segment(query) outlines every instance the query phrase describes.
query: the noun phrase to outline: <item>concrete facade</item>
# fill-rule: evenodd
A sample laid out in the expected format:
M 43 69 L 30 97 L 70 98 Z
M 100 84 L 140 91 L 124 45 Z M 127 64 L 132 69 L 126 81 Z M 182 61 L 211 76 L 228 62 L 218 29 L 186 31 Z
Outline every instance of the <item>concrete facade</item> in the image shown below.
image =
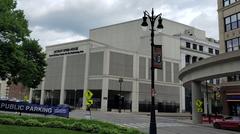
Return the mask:
M 61 104 L 65 103 L 77 106 L 84 107 L 85 103 L 84 93 L 89 88 L 94 94 L 93 98 L 96 104 L 96 108 L 101 108 L 102 111 L 107 111 L 109 107 L 114 108 L 114 103 L 117 95 L 121 94 L 124 98 L 128 105 L 127 108 L 135 112 L 141 111 L 144 105 L 150 104 L 150 83 L 151 79 L 150 68 L 150 33 L 142 31 L 140 27 L 142 20 L 135 20 L 127 22 L 94 29 L 90 29 L 90 39 L 86 40 L 66 43 L 46 47 L 47 59 L 48 66 L 46 72 L 46 76 L 37 89 L 34 89 L 31 95 L 36 103 L 47 104 Z M 196 62 L 201 58 L 205 58 L 215 55 L 215 50 L 218 50 L 218 44 L 213 40 L 206 38 L 204 31 L 179 23 L 164 19 L 163 22 L 164 28 L 162 32 L 155 34 L 155 45 L 163 45 L 163 70 L 155 70 L 155 85 L 157 94 L 156 97 L 156 104 L 171 103 L 181 107 L 177 111 L 185 111 L 185 94 L 181 83 L 178 79 L 178 73 L 181 68 L 187 65 Z M 122 88 L 120 93 L 118 78 L 123 78 Z M 185 61 L 187 55 L 191 56 L 189 63 Z M 208 48 L 213 49 L 213 53 L 209 53 Z M 187 42 L 190 43 L 190 48 L 186 47 Z M 203 50 L 199 50 L 199 46 L 203 46 Z M 74 105 L 72 102 L 74 97 Z
M 229 53 L 233 51 L 238 51 L 240 48 L 240 40 L 239 42 L 240 36 L 240 1 L 236 0 L 228 0 L 224 1 L 218 0 L 218 9 L 219 29 L 220 43 L 221 53 Z M 236 99 L 239 93 L 240 94 L 239 90 L 240 84 L 239 85 L 240 77 L 240 76 L 238 72 L 236 72 L 232 74 L 234 75 L 230 75 L 224 78 L 222 83 L 221 85 L 221 89 L 223 92 L 223 113 L 225 114 L 239 116 L 240 114 L 240 99 L 235 100 L 237 99 L 231 100 L 230 98 L 234 96 Z

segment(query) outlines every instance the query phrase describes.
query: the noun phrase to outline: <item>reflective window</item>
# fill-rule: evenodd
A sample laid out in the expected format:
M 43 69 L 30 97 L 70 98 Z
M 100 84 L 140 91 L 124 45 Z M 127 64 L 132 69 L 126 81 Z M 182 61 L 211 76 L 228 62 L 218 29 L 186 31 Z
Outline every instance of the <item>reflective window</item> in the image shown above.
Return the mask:
M 239 50 L 240 44 L 240 38 L 233 38 L 235 39 L 231 39 L 227 41 L 226 42 L 226 52 L 229 52 Z
M 223 0 L 224 6 L 227 6 L 236 2 L 237 1 L 239 0 Z
M 230 16 L 226 17 L 225 17 L 224 21 L 225 25 L 225 32 L 228 32 L 229 31 L 240 27 L 240 13 L 236 13 L 238 14 L 234 14 Z

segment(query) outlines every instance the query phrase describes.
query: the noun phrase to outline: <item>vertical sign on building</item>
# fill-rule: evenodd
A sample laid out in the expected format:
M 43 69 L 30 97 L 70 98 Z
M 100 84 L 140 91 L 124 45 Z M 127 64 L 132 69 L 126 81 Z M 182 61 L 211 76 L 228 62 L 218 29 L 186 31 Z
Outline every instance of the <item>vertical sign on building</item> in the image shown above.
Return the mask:
M 162 69 L 162 45 L 154 45 L 153 52 L 153 59 L 154 63 L 153 67 L 157 69 Z

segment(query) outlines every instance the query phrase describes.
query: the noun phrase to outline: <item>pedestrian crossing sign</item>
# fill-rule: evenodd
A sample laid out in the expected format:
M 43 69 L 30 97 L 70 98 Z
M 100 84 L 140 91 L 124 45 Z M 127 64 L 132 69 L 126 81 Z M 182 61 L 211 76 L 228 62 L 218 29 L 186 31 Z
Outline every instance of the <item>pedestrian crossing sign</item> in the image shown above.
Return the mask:
M 93 93 L 89 90 L 88 89 L 85 93 L 85 97 L 88 99 L 91 99 L 93 95 Z
M 93 103 L 93 98 L 92 100 L 93 93 L 89 90 L 87 90 L 84 95 L 86 98 L 86 104 L 87 106 L 91 106 Z

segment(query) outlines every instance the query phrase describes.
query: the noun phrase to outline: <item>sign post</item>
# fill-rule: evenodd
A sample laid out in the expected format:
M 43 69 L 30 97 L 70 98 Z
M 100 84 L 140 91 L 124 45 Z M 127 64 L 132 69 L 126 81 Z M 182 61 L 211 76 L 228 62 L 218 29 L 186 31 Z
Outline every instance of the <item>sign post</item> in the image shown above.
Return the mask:
M 90 119 L 91 119 L 91 109 L 90 108 L 93 103 L 93 98 L 92 100 L 93 93 L 89 90 L 87 90 L 85 94 L 84 94 L 86 98 L 86 103 L 87 111 L 89 111 L 89 115 L 85 116 Z

